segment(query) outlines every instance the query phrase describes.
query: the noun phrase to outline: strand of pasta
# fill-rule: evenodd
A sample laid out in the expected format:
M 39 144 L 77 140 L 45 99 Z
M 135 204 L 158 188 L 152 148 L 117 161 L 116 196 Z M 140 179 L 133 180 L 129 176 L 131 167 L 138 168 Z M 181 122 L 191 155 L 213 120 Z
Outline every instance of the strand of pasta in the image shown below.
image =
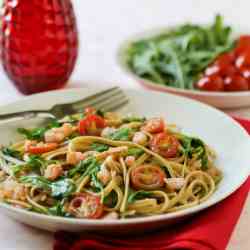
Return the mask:
M 85 185 L 89 182 L 90 178 L 89 176 L 85 176 L 82 178 L 83 177 L 78 178 L 80 179 L 80 182 L 78 186 L 77 187 L 76 192 L 81 192 L 82 188 L 84 188 Z
M 42 154 L 42 157 L 46 159 L 46 160 L 50 160 L 57 156 L 66 154 L 68 150 L 68 146 L 65 146 L 58 148 L 52 151 Z
M 123 157 L 121 157 L 120 156 L 119 161 L 122 167 L 123 179 L 125 185 L 126 180 L 127 170 L 127 168 L 124 161 Z
M 203 201 L 210 197 L 210 195 L 214 192 L 215 188 L 215 184 L 213 180 L 207 173 L 200 171 L 193 171 L 195 172 L 191 172 L 185 179 L 185 183 L 184 185 L 179 192 L 174 198 L 170 200 L 170 203 L 169 208 L 171 208 L 175 206 L 175 204 L 176 204 L 182 200 L 186 193 L 187 187 L 189 185 L 189 181 L 194 177 L 198 175 L 203 176 L 209 181 L 210 186 L 209 190 L 205 196 L 203 198 L 199 199 L 198 203 Z
M 24 208 L 29 209 L 33 207 L 28 203 L 23 201 L 12 199 L 6 199 L 4 200 L 8 203 L 12 203 L 11 204 L 20 206 Z
M 27 194 L 26 193 L 26 198 L 28 202 L 33 206 L 31 207 L 34 207 L 45 213 L 48 213 L 48 209 L 45 207 L 41 205 L 36 202 Z

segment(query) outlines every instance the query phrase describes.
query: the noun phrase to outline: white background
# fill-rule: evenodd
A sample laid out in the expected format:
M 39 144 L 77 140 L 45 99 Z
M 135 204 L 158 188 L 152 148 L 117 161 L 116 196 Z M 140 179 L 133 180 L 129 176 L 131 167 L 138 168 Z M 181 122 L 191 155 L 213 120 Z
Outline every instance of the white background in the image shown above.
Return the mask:
M 116 60 L 116 51 L 122 41 L 133 34 L 156 27 L 166 26 L 187 21 L 207 23 L 212 21 L 215 13 L 222 13 L 227 23 L 232 23 L 237 27 L 242 27 L 250 32 L 250 2 L 246 0 L 167 0 L 110 0 L 106 1 L 98 0 L 73 0 L 78 22 L 81 45 L 77 66 L 73 74 L 68 87 L 73 87 L 91 85 L 102 85 L 111 83 L 127 87 L 140 88 L 137 84 L 123 73 L 117 65 Z M 32 229 L 28 227 L 15 222 L 0 214 L 0 249 L 7 250 L 44 250 L 51 249 L 52 239 L 50 234 Z M 239 250 L 245 250 L 250 249 L 249 233 L 248 228 L 249 222 L 245 220 L 241 220 L 231 241 L 229 249 Z M 22 97 L 14 88 L 0 69 L 0 105 L 16 100 Z M 244 212 L 244 217 L 248 214 L 249 219 L 249 207 Z

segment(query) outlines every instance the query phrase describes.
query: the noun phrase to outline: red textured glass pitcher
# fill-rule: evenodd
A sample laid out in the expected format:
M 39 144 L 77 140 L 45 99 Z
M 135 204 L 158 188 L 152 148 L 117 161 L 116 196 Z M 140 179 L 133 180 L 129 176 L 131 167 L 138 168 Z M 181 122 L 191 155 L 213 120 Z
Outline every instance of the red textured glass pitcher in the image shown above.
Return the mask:
M 7 74 L 21 92 L 27 94 L 59 88 L 65 85 L 71 74 L 77 58 L 78 46 L 77 31 L 76 22 L 71 0 L 3 0 L 1 19 L 0 37 L 1 51 L 1 60 L 4 68 Z

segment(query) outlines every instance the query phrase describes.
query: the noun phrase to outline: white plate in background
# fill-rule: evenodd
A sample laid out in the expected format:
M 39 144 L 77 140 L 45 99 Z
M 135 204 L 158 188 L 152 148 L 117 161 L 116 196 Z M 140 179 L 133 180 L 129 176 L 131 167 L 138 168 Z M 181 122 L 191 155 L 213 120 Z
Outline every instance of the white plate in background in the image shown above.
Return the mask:
M 216 107 L 225 109 L 228 108 L 235 108 L 246 107 L 250 106 L 250 91 L 225 92 L 220 92 L 204 91 L 184 89 L 167 86 L 157 83 L 151 81 L 147 79 L 141 77 L 134 73 L 126 63 L 126 56 L 125 51 L 132 43 L 137 41 L 143 39 L 149 38 L 162 33 L 166 32 L 169 28 L 159 28 L 140 33 L 133 36 L 127 40 L 123 43 L 118 51 L 117 60 L 118 58 L 118 63 L 125 73 L 130 75 L 133 78 L 140 84 L 145 87 L 149 89 L 163 92 L 167 92 L 191 98 L 208 104 Z M 247 32 L 243 34 L 249 34 Z M 236 36 L 236 34 L 233 35 Z

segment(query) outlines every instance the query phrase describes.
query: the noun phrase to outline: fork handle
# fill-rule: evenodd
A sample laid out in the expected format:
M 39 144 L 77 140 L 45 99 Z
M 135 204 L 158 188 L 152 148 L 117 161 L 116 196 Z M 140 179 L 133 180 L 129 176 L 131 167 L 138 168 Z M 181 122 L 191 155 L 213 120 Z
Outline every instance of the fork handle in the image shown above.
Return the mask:
M 17 119 L 21 118 L 25 119 L 25 118 L 27 119 L 36 117 L 40 114 L 46 114 L 48 116 L 55 117 L 52 114 L 47 112 L 43 110 L 38 110 L 34 111 L 27 111 L 17 112 L 5 114 L 0 115 L 0 122 L 4 122 L 6 120 L 13 119 Z

